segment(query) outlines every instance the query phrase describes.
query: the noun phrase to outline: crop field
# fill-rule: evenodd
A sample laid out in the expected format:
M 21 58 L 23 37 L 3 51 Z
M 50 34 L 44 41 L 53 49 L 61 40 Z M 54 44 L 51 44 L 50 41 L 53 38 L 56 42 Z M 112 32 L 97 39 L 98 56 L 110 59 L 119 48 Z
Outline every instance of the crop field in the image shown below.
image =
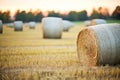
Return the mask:
M 43 35 L 42 30 L 41 23 L 37 23 L 36 28 L 34 29 L 29 29 L 29 27 L 25 25 L 24 24 L 23 30 L 22 32 L 18 31 L 19 32 L 15 32 L 13 27 L 7 27 L 5 24 L 3 27 L 3 34 L 0 34 L 0 80 L 120 80 L 120 65 L 112 66 L 107 65 L 103 66 L 90 67 L 82 66 L 81 65 L 79 62 L 79 60 L 77 54 L 77 48 L 76 46 L 77 36 L 81 29 L 85 27 L 83 23 L 84 22 L 74 22 L 74 27 L 70 28 L 69 32 L 63 32 L 62 34 L 62 38 L 60 39 L 43 39 Z M 113 21 L 107 21 L 110 22 L 115 22 Z M 119 20 L 118 23 L 120 22 Z

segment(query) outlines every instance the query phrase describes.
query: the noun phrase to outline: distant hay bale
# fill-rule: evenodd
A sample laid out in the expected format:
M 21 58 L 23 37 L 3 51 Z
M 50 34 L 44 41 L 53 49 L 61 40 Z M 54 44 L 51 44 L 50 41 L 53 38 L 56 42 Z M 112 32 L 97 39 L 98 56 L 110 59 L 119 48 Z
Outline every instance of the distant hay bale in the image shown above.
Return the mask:
M 24 27 L 29 27 L 29 23 L 24 23 Z
M 43 38 L 61 38 L 62 34 L 63 27 L 63 23 L 61 18 L 53 17 L 46 17 L 42 19 L 43 31 Z
M 102 24 L 106 24 L 107 23 L 106 20 L 102 19 L 92 19 L 90 23 L 90 25 L 95 25 Z
M 15 21 L 14 24 L 14 31 L 22 31 L 23 29 L 23 22 L 21 21 Z
M 3 33 L 3 25 L 1 19 L 0 22 L 0 33 Z
M 6 26 L 10 28 L 13 28 L 14 27 L 14 23 L 7 23 Z
M 29 28 L 31 29 L 35 29 L 36 23 L 37 22 L 32 21 L 30 22 L 29 23 Z
M 63 20 L 63 31 L 69 31 L 69 30 L 73 25 L 73 23 L 67 20 Z
M 101 65 L 110 64 L 108 65 L 113 65 L 120 64 L 120 24 L 100 24 L 102 25 L 91 26 L 80 31 L 77 39 L 77 51 L 78 55 L 81 65 L 92 66 Z
M 90 26 L 91 25 L 91 21 L 89 20 L 85 20 L 87 21 L 84 21 L 85 26 Z

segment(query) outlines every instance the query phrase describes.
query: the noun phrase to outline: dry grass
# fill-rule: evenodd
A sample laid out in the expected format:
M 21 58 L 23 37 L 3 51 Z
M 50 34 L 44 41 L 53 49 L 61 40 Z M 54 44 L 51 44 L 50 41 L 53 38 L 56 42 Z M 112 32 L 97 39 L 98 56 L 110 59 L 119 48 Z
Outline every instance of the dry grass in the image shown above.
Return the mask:
M 14 30 L 13 28 L 9 28 L 5 26 L 4 25 L 4 30 L 3 34 L 0 34 L 0 80 L 119 80 L 120 78 L 120 68 L 119 66 L 111 67 L 113 66 L 97 67 L 84 67 L 80 66 L 78 56 L 77 58 L 77 53 L 76 44 L 77 36 L 83 25 L 84 24 L 77 24 L 75 27 L 71 28 L 69 32 L 63 32 L 62 39 L 43 39 L 42 37 L 42 33 L 40 24 L 37 24 L 35 30 L 32 30 L 27 27 L 24 26 L 23 32 L 14 32 Z
M 81 63 L 81 65 L 94 66 L 99 65 L 97 64 L 98 62 L 98 52 L 97 54 L 98 48 L 97 49 L 98 46 L 96 36 L 93 30 L 91 29 L 85 28 L 87 29 L 84 29 L 79 33 L 77 41 L 77 50 L 79 59 Z

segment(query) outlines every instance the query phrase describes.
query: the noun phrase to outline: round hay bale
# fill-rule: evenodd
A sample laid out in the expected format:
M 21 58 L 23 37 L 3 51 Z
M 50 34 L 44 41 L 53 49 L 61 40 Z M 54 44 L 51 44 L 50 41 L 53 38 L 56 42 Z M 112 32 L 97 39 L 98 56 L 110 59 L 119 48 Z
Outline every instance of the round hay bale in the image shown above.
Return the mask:
M 91 21 L 89 20 L 85 20 L 87 21 L 84 21 L 85 26 L 87 26 L 87 27 L 91 25 Z
M 78 55 L 81 65 L 90 66 L 103 65 L 110 64 L 108 65 L 113 65 L 120 64 L 120 24 L 100 24 L 102 25 L 91 26 L 80 31 L 77 39 L 77 51 Z
M 95 25 L 102 24 L 106 24 L 107 23 L 106 20 L 102 19 L 92 19 L 90 23 L 90 25 Z
M 69 31 L 69 29 L 73 26 L 72 22 L 71 22 L 67 20 L 63 20 L 63 31 Z
M 21 21 L 15 21 L 14 24 L 14 31 L 22 31 L 23 29 L 23 22 Z
M 29 27 L 29 23 L 25 22 L 27 23 L 24 23 L 25 28 L 26 27 Z
M 0 22 L 0 33 L 3 33 L 3 25 L 1 19 Z
M 10 28 L 13 28 L 14 27 L 14 23 L 7 23 L 6 26 Z
M 35 29 L 36 23 L 37 22 L 32 21 L 30 22 L 29 23 L 29 28 L 31 29 Z
M 42 19 L 43 31 L 43 38 L 57 38 L 55 39 L 60 38 L 61 38 L 62 34 L 63 27 L 63 23 L 61 18 L 53 17 L 46 17 Z

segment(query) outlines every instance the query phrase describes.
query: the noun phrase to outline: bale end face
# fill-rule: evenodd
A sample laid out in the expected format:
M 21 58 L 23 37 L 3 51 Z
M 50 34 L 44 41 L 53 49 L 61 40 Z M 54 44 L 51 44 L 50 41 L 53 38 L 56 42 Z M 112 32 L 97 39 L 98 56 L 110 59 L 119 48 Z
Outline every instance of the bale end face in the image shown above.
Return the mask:
M 82 32 L 81 30 L 78 36 L 77 43 L 77 51 L 79 60 L 81 65 L 84 66 L 93 66 L 97 65 L 98 59 L 97 48 L 98 50 L 97 46 L 98 48 L 97 43 L 96 36 L 93 30 L 89 28 L 85 28 L 87 29 L 83 29 Z

